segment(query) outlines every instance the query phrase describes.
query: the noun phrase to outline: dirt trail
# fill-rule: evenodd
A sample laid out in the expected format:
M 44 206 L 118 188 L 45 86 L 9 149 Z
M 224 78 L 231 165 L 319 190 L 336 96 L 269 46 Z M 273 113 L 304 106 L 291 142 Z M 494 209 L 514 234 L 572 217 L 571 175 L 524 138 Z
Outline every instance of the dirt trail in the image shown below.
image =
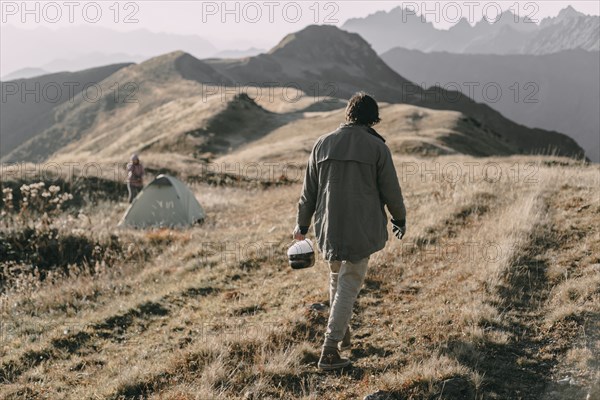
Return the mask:
M 502 319 L 499 326 L 490 326 L 489 329 L 497 329 L 509 334 L 509 342 L 504 344 L 487 343 L 478 350 L 484 355 L 476 365 L 469 365 L 468 360 L 461 361 L 485 375 L 484 393 L 486 398 L 507 399 L 538 399 L 549 384 L 553 360 L 544 359 L 540 351 L 547 340 L 541 334 L 541 326 L 543 322 L 543 305 L 547 299 L 550 288 L 546 276 L 549 261 L 545 255 L 545 251 L 558 245 L 549 225 L 550 221 L 542 222 L 531 220 L 531 236 L 513 256 L 507 270 L 504 271 L 501 285 L 498 289 L 499 301 L 491 304 L 502 312 Z M 548 212 L 547 199 L 554 193 L 546 193 L 544 197 L 544 207 L 542 212 Z
M 566 254 L 574 247 L 572 231 L 580 231 L 586 236 L 594 236 L 587 225 L 589 220 L 594 219 L 593 209 L 587 210 L 593 202 L 593 197 L 581 201 L 585 207 L 570 207 L 563 202 L 577 198 L 569 186 L 544 192 L 542 196 L 542 217 L 531 221 L 531 234 L 513 256 L 502 277 L 502 284 L 497 288 L 498 298 L 492 305 L 502 311 L 500 323 L 487 325 L 486 329 L 508 333 L 509 340 L 502 344 L 487 342 L 478 349 L 483 355 L 474 363 L 466 357 L 460 361 L 486 376 L 481 398 L 500 399 L 537 399 L 542 400 L 591 399 L 587 395 L 591 393 L 588 385 L 558 383 L 557 366 L 566 353 L 575 343 L 573 339 L 583 329 L 594 335 L 598 325 L 598 316 L 574 316 L 575 319 L 549 328 L 546 322 L 548 312 L 552 311 L 548 306 L 549 295 L 562 281 L 548 279 L 550 267 L 556 262 L 556 254 Z M 572 226 L 565 226 L 565 221 L 572 221 Z M 596 244 L 600 246 L 600 238 L 596 232 L 597 239 Z M 589 377 L 593 378 L 594 372 L 590 371 Z M 600 371 L 596 364 L 596 375 Z M 573 274 L 580 273 L 574 268 Z

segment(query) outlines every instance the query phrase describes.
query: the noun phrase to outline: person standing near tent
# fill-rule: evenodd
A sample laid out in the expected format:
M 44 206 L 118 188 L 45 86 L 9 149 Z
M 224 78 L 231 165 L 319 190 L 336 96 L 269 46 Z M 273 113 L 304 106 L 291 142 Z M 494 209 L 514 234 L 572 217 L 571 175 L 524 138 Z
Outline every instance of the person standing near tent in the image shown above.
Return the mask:
M 351 345 L 349 324 L 353 306 L 364 280 L 370 255 L 382 249 L 388 238 L 385 205 L 392 216 L 393 233 L 398 239 L 402 238 L 406 230 L 406 213 L 401 190 L 390 151 L 383 138 L 371 127 L 380 121 L 377 103 L 373 98 L 360 91 L 350 99 L 346 108 L 346 122 L 335 131 L 319 138 L 311 151 L 298 206 L 297 221 L 292 237 L 297 240 L 304 240 L 314 215 L 314 228 L 319 248 L 330 267 L 330 312 L 321 355 L 318 365 L 319 369 L 330 370 L 346 367 L 351 361 L 341 357 L 338 351 L 349 349 Z
M 132 203 L 135 198 L 140 191 L 143 187 L 144 168 L 139 159 L 138 155 L 134 153 L 131 156 L 130 161 L 127 165 L 127 186 L 129 195 L 128 198 L 128 202 Z

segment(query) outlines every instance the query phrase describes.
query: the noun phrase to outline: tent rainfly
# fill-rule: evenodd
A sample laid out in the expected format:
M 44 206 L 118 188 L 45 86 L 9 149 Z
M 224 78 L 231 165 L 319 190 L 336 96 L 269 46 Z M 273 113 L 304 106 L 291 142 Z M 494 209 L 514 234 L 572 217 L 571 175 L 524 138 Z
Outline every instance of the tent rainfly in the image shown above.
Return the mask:
M 160 174 L 140 192 L 128 208 L 118 226 L 125 226 L 138 228 L 159 227 L 179 227 L 188 226 L 201 221 L 205 218 L 205 213 L 193 194 L 183 182 L 169 175 Z

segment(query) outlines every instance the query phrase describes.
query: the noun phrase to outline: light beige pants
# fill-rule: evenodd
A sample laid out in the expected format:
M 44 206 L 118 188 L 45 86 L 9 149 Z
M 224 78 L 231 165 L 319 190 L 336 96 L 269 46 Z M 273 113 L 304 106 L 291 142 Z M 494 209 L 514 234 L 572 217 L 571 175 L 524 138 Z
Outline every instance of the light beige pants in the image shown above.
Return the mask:
M 324 345 L 326 347 L 337 347 L 337 343 L 342 340 L 351 318 L 353 306 L 361 288 L 365 278 L 367 270 L 369 257 L 356 262 L 342 261 L 335 261 L 329 262 L 330 272 L 330 311 Z

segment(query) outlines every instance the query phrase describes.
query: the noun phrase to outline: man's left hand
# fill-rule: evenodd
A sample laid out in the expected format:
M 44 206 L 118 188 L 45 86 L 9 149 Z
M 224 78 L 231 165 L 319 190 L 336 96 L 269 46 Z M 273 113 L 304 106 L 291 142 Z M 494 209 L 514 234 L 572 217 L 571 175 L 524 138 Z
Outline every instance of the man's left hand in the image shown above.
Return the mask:
M 406 221 L 404 220 L 396 220 L 392 219 L 391 221 L 392 225 L 392 231 L 395 236 L 399 239 L 402 239 L 404 235 L 406 232 Z

